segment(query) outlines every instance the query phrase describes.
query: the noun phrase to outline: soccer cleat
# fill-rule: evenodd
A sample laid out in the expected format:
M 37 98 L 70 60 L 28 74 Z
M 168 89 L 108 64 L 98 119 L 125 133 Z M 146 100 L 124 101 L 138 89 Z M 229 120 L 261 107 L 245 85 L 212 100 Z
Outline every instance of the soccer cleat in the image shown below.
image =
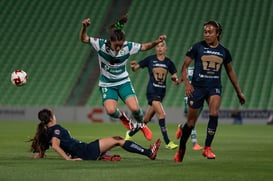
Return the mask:
M 176 139 L 179 139 L 182 135 L 182 133 L 181 124 L 178 124 L 178 127 L 175 135 Z
M 177 148 L 179 146 L 171 141 L 166 145 L 165 144 L 165 148 L 172 150 Z
M 181 149 L 176 152 L 174 156 L 174 162 L 182 162 L 183 160 L 186 148 L 182 149 Z
M 129 129 L 126 133 L 125 140 L 132 140 L 132 137 L 129 135 L 130 131 Z
M 143 133 L 145 137 L 148 141 L 151 141 L 153 137 L 152 135 L 152 131 L 147 127 L 145 123 L 133 122 L 130 119 L 130 130 L 137 132 L 139 130 L 141 130 Z
M 145 137 L 148 141 L 151 141 L 153 136 L 152 135 L 152 131 L 147 127 L 145 123 L 138 123 L 138 128 L 140 128 Z
M 203 151 L 202 154 L 202 155 L 208 159 L 215 159 L 216 157 L 216 156 L 213 152 L 211 148 L 211 147 L 206 146 Z
M 195 143 L 193 147 L 192 148 L 192 149 L 197 151 L 198 150 L 202 150 L 200 149 L 204 148 L 197 143 Z
M 160 139 L 156 139 L 158 140 L 152 145 L 151 145 L 149 149 L 151 150 L 151 155 L 148 157 L 152 160 L 156 160 L 155 159 L 157 155 L 157 153 L 161 143 L 161 140 Z
M 98 159 L 100 160 L 107 161 L 111 161 L 115 162 L 116 161 L 120 161 L 121 160 L 121 156 L 119 155 L 103 155 Z
M 131 120 L 128 118 L 124 112 L 121 112 L 122 116 L 121 115 L 120 120 L 125 127 L 129 130 L 131 129 L 131 125 L 129 124 L 131 124 Z

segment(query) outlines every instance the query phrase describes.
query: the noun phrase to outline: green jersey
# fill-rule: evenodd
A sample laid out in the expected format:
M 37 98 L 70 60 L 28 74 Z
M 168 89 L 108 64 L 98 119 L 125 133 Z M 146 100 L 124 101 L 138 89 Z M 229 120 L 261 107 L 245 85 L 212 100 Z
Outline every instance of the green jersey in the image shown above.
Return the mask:
M 126 64 L 130 55 L 132 55 L 138 53 L 141 49 L 141 45 L 142 44 L 133 42 L 125 41 L 121 50 L 117 52 L 117 51 L 112 50 L 110 46 L 108 45 L 107 40 L 103 39 L 90 37 L 90 43 L 95 50 L 97 50 L 100 69 L 100 73 L 99 86 L 104 87 L 110 87 L 120 85 L 130 81 L 129 75 L 126 68 Z

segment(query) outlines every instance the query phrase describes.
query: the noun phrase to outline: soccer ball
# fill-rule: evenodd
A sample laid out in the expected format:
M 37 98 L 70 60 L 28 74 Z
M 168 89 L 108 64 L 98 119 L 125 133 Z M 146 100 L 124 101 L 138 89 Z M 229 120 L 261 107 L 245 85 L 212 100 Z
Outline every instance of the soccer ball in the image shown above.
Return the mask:
M 18 86 L 22 86 L 22 85 L 26 84 L 26 83 L 28 79 L 27 73 L 25 71 L 21 70 L 14 70 L 16 71 L 12 72 L 11 77 L 11 81 L 14 85 Z

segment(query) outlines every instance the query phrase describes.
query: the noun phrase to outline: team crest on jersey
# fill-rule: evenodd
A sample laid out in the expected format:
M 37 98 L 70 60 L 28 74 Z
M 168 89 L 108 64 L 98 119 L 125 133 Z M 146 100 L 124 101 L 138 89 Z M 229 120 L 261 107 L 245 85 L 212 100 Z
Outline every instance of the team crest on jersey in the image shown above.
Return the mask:
M 55 131 L 54 129 L 54 133 L 57 135 L 60 135 L 60 131 L 61 130 L 57 129 Z
M 125 54 L 125 50 L 122 48 L 119 52 L 120 55 L 124 55 Z

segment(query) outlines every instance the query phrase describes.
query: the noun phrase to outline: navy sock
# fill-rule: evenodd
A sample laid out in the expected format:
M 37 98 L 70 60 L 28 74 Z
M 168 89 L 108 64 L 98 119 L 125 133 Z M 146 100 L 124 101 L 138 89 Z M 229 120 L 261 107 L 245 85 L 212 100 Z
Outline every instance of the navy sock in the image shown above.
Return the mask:
M 126 140 L 123 146 L 124 149 L 129 152 L 136 153 L 143 155 L 150 156 L 151 154 L 151 150 L 147 149 L 146 149 L 132 141 L 128 140 Z
M 182 130 L 182 136 L 181 134 L 179 149 L 185 149 L 186 147 L 186 145 L 187 141 L 191 134 L 193 127 L 188 127 L 187 123 L 186 125 L 185 123 Z
M 130 130 L 129 135 L 130 136 L 132 136 L 136 134 L 139 130 L 140 129 L 132 129 L 134 130 Z
M 159 119 L 159 123 L 158 121 L 160 128 L 161 132 L 164 140 L 167 145 L 170 141 L 168 137 L 167 130 L 165 123 L 165 119 Z
M 209 146 L 210 147 L 214 137 L 218 124 L 218 116 L 209 116 L 209 120 L 207 128 L 207 134 L 205 144 L 205 146 Z

